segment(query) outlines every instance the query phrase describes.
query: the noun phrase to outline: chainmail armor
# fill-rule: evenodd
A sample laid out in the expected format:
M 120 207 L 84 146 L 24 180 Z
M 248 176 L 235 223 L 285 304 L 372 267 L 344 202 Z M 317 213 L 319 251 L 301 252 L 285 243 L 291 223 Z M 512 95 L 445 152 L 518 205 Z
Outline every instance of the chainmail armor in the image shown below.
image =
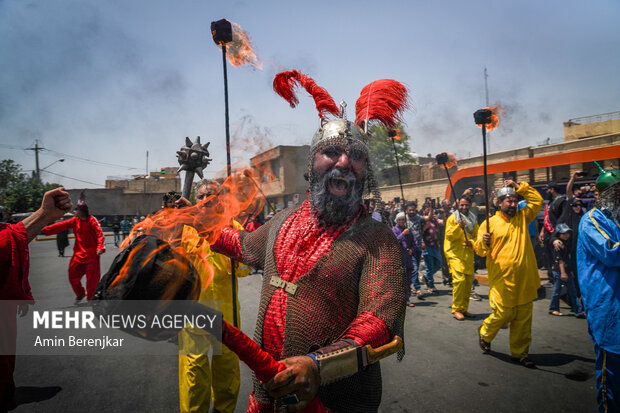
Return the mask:
M 364 215 L 334 241 L 330 251 L 321 257 L 307 273 L 294 281 L 298 288 L 296 295 L 287 297 L 282 358 L 305 354 L 339 341 L 358 314 L 367 311 L 384 321 L 391 334 L 403 337 L 407 283 L 403 263 L 401 248 L 389 228 L 373 219 L 368 215 Z M 270 284 L 271 276 L 279 276 L 274 248 L 281 226 L 300 206 L 296 206 L 278 213 L 268 223 L 251 233 L 241 232 L 242 261 L 251 266 L 265 269 L 255 335 L 255 341 L 262 347 L 264 321 L 267 308 L 276 288 Z M 320 387 L 317 395 L 326 407 L 337 412 L 376 412 L 381 400 L 381 381 L 380 366 L 377 362 L 364 371 L 335 383 Z M 254 397 L 263 403 L 273 403 L 264 389 L 254 376 Z M 401 351 L 399 359 L 405 354 Z

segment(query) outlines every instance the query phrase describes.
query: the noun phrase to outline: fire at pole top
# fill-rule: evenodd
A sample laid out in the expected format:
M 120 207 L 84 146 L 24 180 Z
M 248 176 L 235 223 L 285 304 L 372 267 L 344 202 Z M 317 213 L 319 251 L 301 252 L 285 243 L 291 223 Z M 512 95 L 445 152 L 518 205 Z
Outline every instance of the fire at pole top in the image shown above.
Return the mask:
M 500 105 L 495 105 L 495 106 L 477 110 L 473 115 L 476 124 L 481 128 L 484 124 L 487 131 L 493 130 L 497 128 L 499 121 L 499 114 L 504 108 Z
M 254 50 L 254 47 L 250 40 L 249 35 L 237 24 L 226 19 L 222 19 L 211 23 L 211 31 L 214 42 L 221 48 L 226 50 L 226 58 L 229 63 L 237 67 L 248 64 L 262 70 L 262 65 Z

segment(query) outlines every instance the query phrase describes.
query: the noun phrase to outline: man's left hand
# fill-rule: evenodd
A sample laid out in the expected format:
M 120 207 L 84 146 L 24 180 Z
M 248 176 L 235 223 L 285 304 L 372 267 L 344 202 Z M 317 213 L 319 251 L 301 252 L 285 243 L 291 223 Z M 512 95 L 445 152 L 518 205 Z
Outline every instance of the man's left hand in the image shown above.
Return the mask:
M 25 303 L 22 303 L 18 304 L 18 310 L 17 312 L 20 317 L 23 317 L 27 315 L 29 311 L 29 305 Z
M 288 411 L 295 412 L 303 410 L 315 397 L 320 383 L 320 378 L 318 368 L 316 364 L 312 358 L 308 356 L 295 356 L 280 361 L 288 367 L 280 372 L 264 385 L 270 396 L 277 399 L 290 394 L 296 395 L 299 400 L 299 403 L 288 405 Z
M 99 256 L 105 253 L 105 249 L 98 249 L 96 252 Z
M 511 180 L 505 180 L 505 186 L 512 187 L 516 190 L 520 187 L 519 186 L 515 181 Z

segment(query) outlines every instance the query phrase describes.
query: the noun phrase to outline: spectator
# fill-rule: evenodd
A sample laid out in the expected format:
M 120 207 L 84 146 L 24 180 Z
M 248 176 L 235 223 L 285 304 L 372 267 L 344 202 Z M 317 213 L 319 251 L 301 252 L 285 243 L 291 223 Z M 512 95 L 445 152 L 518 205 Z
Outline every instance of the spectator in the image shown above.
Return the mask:
M 561 223 L 556 226 L 555 235 L 557 238 L 554 243 L 555 247 L 553 251 L 553 263 L 552 270 L 554 278 L 554 287 L 549 307 L 549 314 L 556 316 L 560 316 L 564 315 L 559 311 L 559 304 L 561 288 L 563 283 L 566 285 L 571 307 L 576 317 L 581 318 L 585 318 L 582 305 L 578 298 L 575 283 L 576 281 L 574 275 L 575 269 L 572 265 L 572 253 L 569 240 L 572 234 L 572 229 L 566 224 Z M 559 244 L 555 245 L 556 241 Z
M 114 239 L 114 243 L 115 247 L 119 247 L 119 244 L 121 241 L 120 233 L 121 229 L 121 225 L 118 219 L 118 217 L 116 217 L 114 221 L 112 226 Z
M 429 293 L 434 293 L 437 291 L 434 283 L 434 273 L 441 268 L 441 258 L 438 229 L 439 225 L 439 221 L 434 215 L 431 205 L 427 204 L 422 213 L 425 223 L 423 227 L 423 242 L 426 247 L 422 253 L 425 265 L 425 273 L 424 278 L 426 282 Z
M 439 246 L 441 257 L 442 283 L 452 288 L 452 276 L 446 258 L 444 250 L 444 241 L 446 229 L 446 221 L 453 212 L 453 206 L 448 199 L 444 199 L 441 203 L 441 207 L 438 211 L 439 219 L 438 234 Z
M 407 226 L 406 214 L 403 212 L 397 213 L 396 220 L 397 224 L 393 228 L 393 232 L 400 244 L 403 252 L 403 256 L 407 273 L 411 279 L 407 287 L 407 299 L 409 307 L 415 307 L 414 303 L 410 301 L 411 293 L 411 284 L 417 285 L 419 290 L 419 280 L 416 280 L 418 272 L 417 268 L 418 264 L 416 259 L 417 243 L 415 236 Z
M 131 221 L 126 218 L 128 217 L 124 217 L 124 218 L 120 223 L 123 240 L 128 237 L 133 225 L 132 225 Z
M 558 224 L 558 220 L 562 215 L 567 205 L 566 198 L 559 193 L 560 186 L 554 182 L 550 182 L 545 186 L 545 191 L 549 201 L 545 206 L 544 224 L 539 234 L 539 241 L 544 244 L 544 258 L 548 276 L 549 282 L 553 283 L 554 278 L 552 272 L 552 264 L 553 250 L 551 238 L 555 230 L 555 226 Z
M 64 253 L 65 249 L 69 244 L 68 235 L 68 229 L 66 230 L 61 232 L 56 235 L 56 243 L 59 254 L 59 257 L 64 257 Z M 63 221 L 62 217 L 58 222 L 59 222 Z
M 417 248 L 414 255 L 416 260 L 416 265 L 413 270 L 412 277 L 412 281 L 414 288 L 413 294 L 417 295 L 418 299 L 422 297 L 421 287 L 419 279 L 419 266 L 422 256 L 422 252 L 425 248 L 423 240 L 423 228 L 425 221 L 424 217 L 420 216 L 417 212 L 417 204 L 414 202 L 409 202 L 406 207 L 407 222 L 407 226 L 416 239 Z

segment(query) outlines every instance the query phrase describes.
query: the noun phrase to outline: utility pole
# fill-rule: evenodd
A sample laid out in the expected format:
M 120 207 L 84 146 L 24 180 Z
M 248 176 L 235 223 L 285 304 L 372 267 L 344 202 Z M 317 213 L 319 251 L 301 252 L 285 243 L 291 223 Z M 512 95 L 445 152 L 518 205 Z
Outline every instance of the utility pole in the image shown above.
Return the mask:
M 46 148 L 39 147 L 38 144 L 38 140 L 35 140 L 35 146 L 32 148 L 26 148 L 26 150 L 31 150 L 35 152 L 35 157 L 36 167 L 35 171 L 36 175 L 36 178 L 39 183 L 41 183 L 40 175 L 39 160 L 39 151 L 43 150 Z
M 489 105 L 488 83 L 488 81 L 487 83 L 488 75 L 487 69 L 485 66 L 484 71 L 484 78 L 486 106 L 488 109 Z M 486 142 L 488 151 L 490 152 L 490 143 L 489 134 L 487 131 L 486 137 L 487 141 Z

